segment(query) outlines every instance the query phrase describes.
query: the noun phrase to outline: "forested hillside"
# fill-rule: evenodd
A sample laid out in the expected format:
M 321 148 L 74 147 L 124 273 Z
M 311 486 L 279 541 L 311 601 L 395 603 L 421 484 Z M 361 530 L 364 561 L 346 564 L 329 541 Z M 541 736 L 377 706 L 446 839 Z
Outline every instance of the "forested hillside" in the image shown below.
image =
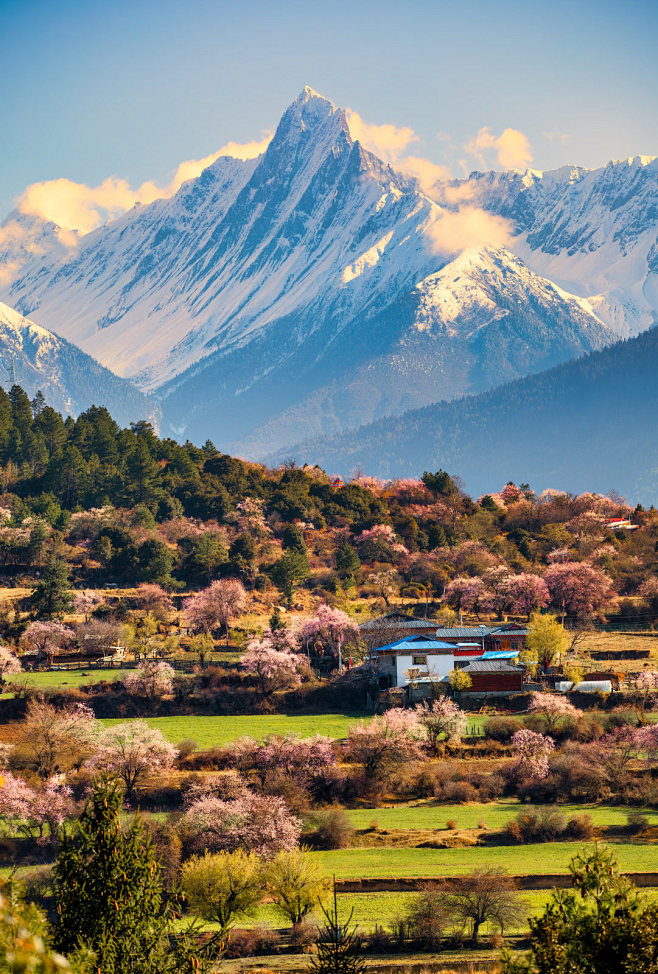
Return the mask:
M 473 501 L 445 471 L 423 473 L 422 479 L 381 480 L 361 474 L 345 485 L 333 483 L 324 470 L 287 464 L 271 469 L 222 454 L 208 441 L 202 448 L 157 437 L 146 421 L 121 430 L 104 408 L 92 407 L 76 419 L 65 419 L 37 397 L 32 403 L 17 385 L 8 393 L 0 389 L 0 574 L 28 585 L 51 560 L 64 565 L 74 586 L 157 583 L 169 589 L 201 588 L 218 578 L 232 578 L 244 585 L 255 605 L 259 600 L 270 607 L 282 598 L 312 603 L 318 598 L 342 605 L 359 598 L 380 609 L 400 595 L 423 600 L 444 595 L 457 609 L 475 604 L 524 614 L 540 604 L 587 614 L 615 604 L 618 595 L 654 598 L 658 517 L 653 508 L 632 510 L 622 499 L 587 492 L 578 496 L 548 491 L 537 496 L 527 484 L 505 486 L 499 493 Z M 564 597 L 564 573 L 573 591 L 588 590 L 585 602 Z M 633 518 L 634 531 L 616 530 L 610 518 Z M 640 604 L 641 615 L 658 609 L 653 608 Z
M 572 362 L 479 395 L 420 409 L 343 434 L 307 441 L 282 453 L 345 475 L 359 464 L 370 473 L 383 477 L 418 476 L 425 468 L 441 466 L 459 472 L 469 491 L 477 495 L 494 489 L 503 481 L 526 479 L 539 489 L 556 488 L 572 491 L 616 489 L 633 501 L 653 502 L 658 492 L 658 459 L 656 374 L 658 370 L 658 328 Z

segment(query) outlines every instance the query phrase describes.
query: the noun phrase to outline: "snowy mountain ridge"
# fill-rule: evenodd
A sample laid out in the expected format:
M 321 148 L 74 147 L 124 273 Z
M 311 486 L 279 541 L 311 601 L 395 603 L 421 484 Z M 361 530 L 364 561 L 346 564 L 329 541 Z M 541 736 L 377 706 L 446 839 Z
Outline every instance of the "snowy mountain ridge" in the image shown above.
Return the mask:
M 658 321 L 657 250 L 658 163 L 645 157 L 591 171 L 572 166 L 549 172 L 475 173 L 446 187 L 512 230 L 506 248 L 483 244 L 465 250 L 444 245 L 435 230 L 447 213 L 459 219 L 459 209 L 440 188 L 430 199 L 415 181 L 376 157 L 351 136 L 345 112 L 307 87 L 283 114 L 275 135 L 263 155 L 248 161 L 222 157 L 171 197 L 132 210 L 79 240 L 77 249 L 11 258 L 21 266 L 0 282 L 0 296 L 123 376 L 160 395 L 169 428 L 259 455 L 261 450 L 435 401 L 482 390 L 597 349 Z
M 32 398 L 39 389 L 44 395 L 48 404 L 65 414 L 75 415 L 94 404 L 107 406 L 117 421 L 125 425 L 146 417 L 157 425 L 161 414 L 157 403 L 150 401 L 127 381 L 117 377 L 79 349 L 0 302 L 0 384 L 7 389 L 16 381 Z

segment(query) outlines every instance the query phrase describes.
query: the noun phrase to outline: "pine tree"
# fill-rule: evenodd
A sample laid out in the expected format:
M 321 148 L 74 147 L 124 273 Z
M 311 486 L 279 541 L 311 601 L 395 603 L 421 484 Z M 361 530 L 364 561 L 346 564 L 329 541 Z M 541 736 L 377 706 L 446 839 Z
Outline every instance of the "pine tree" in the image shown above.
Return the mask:
M 122 798 L 116 782 L 104 777 L 94 782 L 92 793 L 72 834 L 62 833 L 60 850 L 54 870 L 56 918 L 54 937 L 56 948 L 64 953 L 92 951 L 95 957 L 94 974 L 172 974 L 207 971 L 209 947 L 195 949 L 189 932 L 173 939 L 172 923 L 178 916 L 176 895 L 165 899 L 159 867 L 150 839 L 137 818 L 123 828 L 119 815 Z
M 333 887 L 333 906 L 327 911 L 323 905 L 322 910 L 327 923 L 321 932 L 317 947 L 317 954 L 309 966 L 309 970 L 316 974 L 360 974 L 365 970 L 362 943 L 352 923 L 353 909 L 344 924 L 339 923 L 335 877 Z
M 51 558 L 46 565 L 43 571 L 42 576 L 32 596 L 31 603 L 37 617 L 43 619 L 50 619 L 60 616 L 70 608 L 73 602 L 73 597 L 70 592 L 68 576 L 69 570 L 65 562 Z
M 347 576 L 354 575 L 361 568 L 361 563 L 355 548 L 346 541 L 345 541 L 338 550 L 336 556 L 336 566 L 339 573 L 343 576 Z

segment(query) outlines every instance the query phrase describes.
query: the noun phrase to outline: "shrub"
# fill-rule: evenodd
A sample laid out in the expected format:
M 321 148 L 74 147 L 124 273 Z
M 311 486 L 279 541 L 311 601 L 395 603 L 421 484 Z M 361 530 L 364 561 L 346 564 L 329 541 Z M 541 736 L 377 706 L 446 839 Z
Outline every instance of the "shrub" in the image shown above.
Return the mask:
M 391 935 L 380 925 L 376 924 L 368 939 L 368 945 L 370 952 L 377 954 L 386 954 L 391 952 L 393 944 Z
M 477 789 L 470 783 L 463 781 L 453 781 L 446 783 L 443 787 L 444 798 L 448 801 L 456 803 L 463 803 L 477 801 L 479 797 Z
M 161 876 L 165 889 L 170 891 L 178 884 L 182 855 L 182 844 L 174 826 L 170 821 L 156 821 L 149 817 L 147 829 L 153 843 L 157 860 L 160 866 Z
M 631 710 L 627 710 L 623 708 L 616 708 L 606 716 L 606 723 L 605 730 L 608 732 L 617 727 L 638 727 L 640 723 L 639 716 L 636 711 Z
M 632 810 L 627 815 L 627 829 L 633 834 L 639 833 L 649 828 L 650 822 L 639 810 Z
M 567 823 L 567 833 L 571 838 L 587 841 L 591 841 L 595 831 L 591 816 L 586 814 L 573 816 Z
M 446 829 L 451 830 L 456 830 L 458 827 L 457 821 L 453 819 L 449 819 L 446 823 Z
M 260 925 L 250 929 L 235 929 L 228 944 L 225 956 L 229 958 L 238 959 L 257 955 L 273 953 L 279 943 L 279 933 L 264 925 Z
M 303 953 L 308 953 L 318 939 L 319 931 L 317 923 L 313 917 L 306 917 L 303 921 L 292 928 L 290 935 L 290 942 L 292 946 L 298 948 Z
M 586 715 L 577 720 L 568 730 L 566 737 L 581 742 L 592 742 L 597 740 L 604 735 L 605 728 L 599 719 L 592 715 Z
M 487 718 L 483 726 L 484 736 L 490 739 L 502 743 L 510 743 L 513 734 L 520 728 L 519 721 L 512 718 L 498 717 Z
M 185 739 L 179 743 L 178 748 L 179 756 L 179 760 L 183 761 L 199 750 L 199 745 L 195 740 L 189 739 Z
M 521 844 L 552 841 L 563 835 L 567 828 L 566 817 L 556 808 L 551 806 L 542 808 L 531 807 L 522 811 L 513 819 L 509 822 L 505 830 L 508 837 L 513 841 Z
M 435 886 L 427 885 L 421 889 L 417 897 L 413 900 L 406 917 L 410 937 L 426 949 L 435 950 L 440 944 L 448 919 L 445 893 Z
M 309 837 L 315 848 L 325 850 L 340 849 L 349 846 L 354 834 L 354 829 L 348 816 L 343 808 L 333 808 L 317 812 L 313 817 L 312 822 L 314 828 Z

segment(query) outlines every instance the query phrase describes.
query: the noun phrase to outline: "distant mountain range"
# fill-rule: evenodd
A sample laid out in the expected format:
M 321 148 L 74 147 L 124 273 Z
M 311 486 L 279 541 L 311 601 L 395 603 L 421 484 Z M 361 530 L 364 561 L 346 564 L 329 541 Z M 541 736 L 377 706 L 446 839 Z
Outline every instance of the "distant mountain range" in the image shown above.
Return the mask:
M 223 156 L 169 199 L 138 207 L 82 238 L 26 214 L 11 213 L 0 229 L 0 297 L 120 375 L 130 379 L 162 409 L 162 431 L 200 441 L 208 437 L 225 450 L 256 458 L 312 437 L 322 437 L 433 403 L 476 394 L 600 349 L 658 323 L 658 161 L 639 156 L 595 170 L 567 167 L 551 172 L 485 172 L 435 185 L 428 196 L 416 180 L 386 164 L 353 139 L 345 112 L 307 87 L 285 112 L 265 153 L 249 162 Z M 489 217 L 507 228 L 505 246 L 492 246 L 444 229 L 459 227 L 475 213 Z
M 533 377 L 528 377 L 475 396 L 427 407 L 327 438 L 311 440 L 267 458 L 273 464 L 287 456 L 322 466 L 328 472 L 347 475 L 357 466 L 383 478 L 420 475 L 426 470 L 446 469 L 461 476 L 469 493 L 475 496 L 500 489 L 507 481 L 529 482 L 538 489 L 553 487 L 575 491 L 621 492 L 633 502 L 658 503 L 658 392 L 658 327 Z
M 93 404 L 105 405 L 117 421 L 123 425 L 142 419 L 150 419 L 157 425 L 160 420 L 158 403 L 149 400 L 131 383 L 117 376 L 73 345 L 20 315 L 0 302 L 0 385 L 7 389 L 17 382 L 32 399 L 38 390 L 42 391 L 48 404 L 65 414 L 77 415 Z

